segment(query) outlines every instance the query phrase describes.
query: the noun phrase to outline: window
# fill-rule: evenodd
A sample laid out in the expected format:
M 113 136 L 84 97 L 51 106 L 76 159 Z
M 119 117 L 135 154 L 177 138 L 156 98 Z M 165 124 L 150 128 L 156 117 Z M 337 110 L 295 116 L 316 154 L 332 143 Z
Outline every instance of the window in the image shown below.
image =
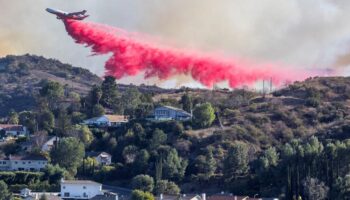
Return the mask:
M 88 197 L 88 196 L 84 191 L 83 196 L 84 197 Z
M 15 160 L 15 164 L 18 164 L 17 160 L 16 162 Z
M 64 192 L 64 197 L 69 197 L 70 195 L 70 193 L 66 192 L 65 194 Z
M 64 189 L 67 187 L 63 186 L 63 190 Z
M 86 186 L 83 186 L 83 189 L 86 189 Z
M 24 164 L 26 164 L 26 162 L 21 162 Z
M 28 161 L 28 164 L 31 164 L 31 161 Z

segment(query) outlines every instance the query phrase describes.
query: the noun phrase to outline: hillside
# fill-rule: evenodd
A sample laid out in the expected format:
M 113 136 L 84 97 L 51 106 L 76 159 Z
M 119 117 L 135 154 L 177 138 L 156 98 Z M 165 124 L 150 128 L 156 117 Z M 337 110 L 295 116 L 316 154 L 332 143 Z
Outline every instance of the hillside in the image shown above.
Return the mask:
M 44 80 L 48 80 L 60 82 L 67 90 L 82 94 L 86 94 L 92 85 L 101 83 L 101 79 L 87 70 L 82 68 L 74 67 L 68 64 L 64 64 L 54 59 L 47 59 L 39 56 L 27 55 L 20 56 L 7 56 L 3 58 L 0 58 L 0 117 L 8 113 L 9 109 L 14 109 L 18 111 L 29 109 L 33 107 L 35 103 L 34 98 L 42 84 Z

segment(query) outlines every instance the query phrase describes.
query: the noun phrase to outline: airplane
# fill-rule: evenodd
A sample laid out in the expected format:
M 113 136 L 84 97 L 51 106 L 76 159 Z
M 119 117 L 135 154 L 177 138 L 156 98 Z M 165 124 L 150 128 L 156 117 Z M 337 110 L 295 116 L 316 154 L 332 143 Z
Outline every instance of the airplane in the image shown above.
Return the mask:
M 88 11 L 84 10 L 79 12 L 74 12 L 70 13 L 59 10 L 48 8 L 47 7 L 46 11 L 57 16 L 57 19 L 62 19 L 62 20 L 66 19 L 81 20 L 85 19 L 86 18 L 90 16 L 85 14 Z

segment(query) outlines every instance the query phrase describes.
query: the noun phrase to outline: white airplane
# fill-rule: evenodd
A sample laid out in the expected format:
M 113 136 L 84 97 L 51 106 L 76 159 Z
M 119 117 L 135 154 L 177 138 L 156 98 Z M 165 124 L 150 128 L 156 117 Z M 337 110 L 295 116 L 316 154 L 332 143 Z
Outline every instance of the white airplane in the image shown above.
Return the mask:
M 88 17 L 89 15 L 84 14 L 88 11 L 84 10 L 80 12 L 76 12 L 70 13 L 59 10 L 48 8 L 47 7 L 46 11 L 57 16 L 57 19 L 63 19 L 61 20 L 67 19 L 82 20 Z

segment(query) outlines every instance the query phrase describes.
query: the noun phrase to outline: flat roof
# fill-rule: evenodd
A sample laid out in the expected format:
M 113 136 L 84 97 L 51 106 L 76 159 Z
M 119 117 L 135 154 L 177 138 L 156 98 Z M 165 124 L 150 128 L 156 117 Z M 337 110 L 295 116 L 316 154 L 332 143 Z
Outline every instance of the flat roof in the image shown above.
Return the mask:
M 94 181 L 88 180 L 63 180 L 62 179 L 61 184 L 86 184 L 99 185 L 103 185 L 100 183 L 98 183 Z

